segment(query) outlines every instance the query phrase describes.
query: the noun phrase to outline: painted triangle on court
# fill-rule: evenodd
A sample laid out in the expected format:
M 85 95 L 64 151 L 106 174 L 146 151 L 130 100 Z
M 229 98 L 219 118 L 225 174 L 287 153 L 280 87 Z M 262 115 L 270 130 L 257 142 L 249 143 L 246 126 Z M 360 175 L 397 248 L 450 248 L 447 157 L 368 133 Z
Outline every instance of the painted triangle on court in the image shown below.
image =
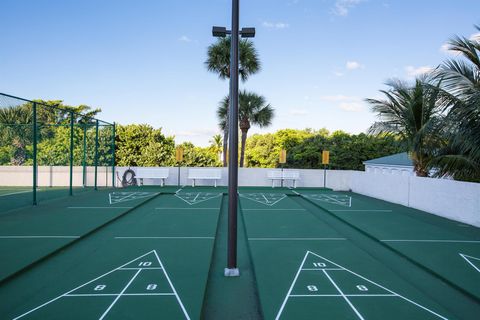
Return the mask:
M 293 314 L 292 309 L 288 307 L 294 298 L 294 305 L 302 299 L 309 299 L 307 301 L 312 301 L 312 299 L 331 299 L 331 297 L 338 297 L 348 300 L 350 306 L 360 319 L 366 319 L 362 315 L 363 310 L 355 307 L 356 302 L 350 301 L 350 297 L 354 298 L 363 297 L 362 299 L 369 297 L 375 300 L 377 308 L 381 308 L 383 302 L 385 310 L 391 310 L 392 306 L 398 305 L 399 310 L 403 310 L 402 305 L 397 303 L 393 304 L 384 299 L 394 299 L 408 305 L 412 308 L 409 312 L 416 311 L 412 317 L 413 319 L 418 312 L 418 316 L 425 316 L 425 312 L 429 314 L 429 319 L 433 317 L 440 319 L 447 320 L 448 319 L 428 308 L 350 270 L 311 251 L 306 251 L 304 256 L 275 318 L 277 320 L 281 319 L 286 309 L 286 314 Z M 310 316 L 314 315 L 317 310 L 310 310 Z M 319 308 L 318 315 L 322 314 L 320 306 Z M 382 296 L 382 300 L 377 299 Z
M 218 193 L 198 192 L 184 192 L 180 193 L 177 193 L 174 195 L 190 205 L 194 205 L 208 200 L 220 197 L 223 193 Z
M 152 250 L 128 262 L 72 289 L 21 314 L 14 318 L 14 320 L 20 319 L 26 316 L 35 315 L 39 309 L 44 309 L 53 308 L 51 312 L 58 312 L 58 310 L 64 310 L 68 313 L 68 308 L 64 307 L 71 305 L 71 299 L 78 299 L 77 305 L 85 304 L 85 309 L 79 308 L 80 312 L 84 310 L 88 311 L 90 302 L 83 297 L 103 297 L 107 296 L 116 297 L 110 305 L 104 310 L 99 310 L 98 318 L 103 319 L 107 316 L 120 296 L 150 296 L 156 298 L 158 303 L 164 303 L 166 300 L 162 297 L 169 296 L 175 297 L 178 305 L 177 314 L 180 318 L 190 319 L 190 318 L 181 300 L 156 251 Z
M 341 195 L 321 194 L 304 194 L 303 196 L 306 198 L 313 200 L 319 201 L 332 204 L 339 205 L 347 207 L 351 207 L 351 197 L 346 195 Z
M 480 258 L 460 253 L 458 254 L 471 266 L 477 271 L 480 272 Z
M 286 195 L 281 193 L 239 193 L 240 197 L 242 197 L 258 203 L 260 203 L 268 206 L 272 206 L 274 205 L 283 199 L 286 198 Z
M 152 192 L 113 192 L 109 193 L 109 200 L 110 204 L 114 204 L 139 199 L 150 197 L 157 194 L 158 193 Z

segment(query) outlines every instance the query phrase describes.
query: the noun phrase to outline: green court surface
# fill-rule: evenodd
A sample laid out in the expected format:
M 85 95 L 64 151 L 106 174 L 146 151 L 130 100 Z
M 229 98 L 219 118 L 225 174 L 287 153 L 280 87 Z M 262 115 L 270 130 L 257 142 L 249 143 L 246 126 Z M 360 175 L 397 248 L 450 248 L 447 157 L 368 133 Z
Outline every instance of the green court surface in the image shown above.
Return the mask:
M 0 214 L 23 207 L 31 207 L 33 202 L 33 192 L 31 187 L 14 187 L 2 186 L 0 189 Z M 37 190 L 37 202 L 42 202 L 69 196 L 69 187 L 39 187 Z M 75 187 L 72 192 L 76 194 L 92 190 L 93 188 L 88 187 L 88 188 Z
M 239 188 L 239 262 L 241 277 L 228 279 L 222 276 L 225 259 L 228 199 L 225 188 L 169 186 L 98 190 L 50 200 L 35 207 L 25 207 L 3 213 L 0 219 L 0 319 L 304 319 L 477 319 L 480 312 L 480 229 L 401 206 L 348 192 L 335 192 L 327 189 Z

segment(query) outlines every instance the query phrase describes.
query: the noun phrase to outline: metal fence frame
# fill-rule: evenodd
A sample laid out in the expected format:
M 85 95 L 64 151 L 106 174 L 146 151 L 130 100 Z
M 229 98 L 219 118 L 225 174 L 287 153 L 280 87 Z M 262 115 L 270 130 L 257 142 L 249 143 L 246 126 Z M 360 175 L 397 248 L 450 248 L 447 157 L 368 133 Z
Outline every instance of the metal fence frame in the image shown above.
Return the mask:
M 80 116 L 91 121 L 94 121 L 95 131 L 94 165 L 94 190 L 98 190 L 97 181 L 98 155 L 99 142 L 98 138 L 100 125 L 112 128 L 111 150 L 112 156 L 111 166 L 112 172 L 112 187 L 115 187 L 115 144 L 116 126 L 115 122 L 111 123 L 77 112 L 56 106 L 50 106 L 37 102 L 23 98 L 3 93 L 0 93 L 1 96 L 19 100 L 32 104 L 32 113 L 33 149 L 33 163 L 32 167 L 33 173 L 33 183 L 32 185 L 33 197 L 32 201 L 33 205 L 37 205 L 37 180 L 38 170 L 37 157 L 38 149 L 37 151 L 38 138 L 37 107 L 41 106 L 48 109 L 54 109 L 69 113 L 70 121 L 69 125 L 70 129 L 69 165 L 69 195 L 73 197 L 73 178 L 74 148 L 74 137 L 75 115 Z M 82 161 L 83 171 L 83 186 L 86 187 L 86 178 L 87 174 L 86 169 L 87 165 L 86 160 L 86 148 L 87 144 L 86 137 L 87 127 L 92 125 L 85 123 L 83 125 L 84 138 L 83 136 L 83 157 Z

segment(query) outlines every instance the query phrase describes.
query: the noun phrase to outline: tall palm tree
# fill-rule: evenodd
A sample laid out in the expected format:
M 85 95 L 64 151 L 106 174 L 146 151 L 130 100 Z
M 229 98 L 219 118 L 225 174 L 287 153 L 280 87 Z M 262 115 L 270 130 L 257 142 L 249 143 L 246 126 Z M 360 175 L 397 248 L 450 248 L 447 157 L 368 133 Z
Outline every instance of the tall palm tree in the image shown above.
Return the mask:
M 219 134 L 215 134 L 209 142 L 212 148 L 217 155 L 217 160 L 221 158 L 220 157 L 222 152 L 222 146 L 223 140 L 221 135 Z
M 438 169 L 438 176 L 447 174 L 456 178 L 471 180 L 480 180 L 480 37 L 470 39 L 463 37 L 456 36 L 449 41 L 449 50 L 458 54 L 457 58 L 448 60 L 440 66 L 434 74 L 435 78 L 442 82 L 442 88 L 448 95 L 449 102 L 448 117 L 451 129 L 447 138 L 448 143 L 440 150 L 438 156 L 434 159 L 435 165 Z M 475 28 L 480 31 L 480 26 Z
M 398 80 L 392 80 L 387 83 L 391 88 L 387 90 L 380 91 L 385 95 L 386 100 L 372 99 L 365 100 L 371 105 L 372 111 L 376 113 L 381 118 L 369 128 L 370 133 L 379 134 L 393 134 L 399 136 L 406 146 L 414 163 L 414 168 L 417 175 L 425 177 L 429 175 L 429 167 L 434 151 L 441 144 L 441 134 L 443 129 L 443 123 L 442 106 L 439 102 L 440 90 L 437 86 L 425 85 L 423 79 L 416 79 L 415 84 L 412 86 Z
M 207 69 L 212 72 L 217 73 L 220 79 L 230 79 L 230 59 L 231 37 L 226 37 L 224 38 L 218 38 L 216 43 L 213 44 L 208 47 L 207 55 L 207 59 L 205 62 Z M 258 55 L 253 43 L 247 39 L 242 39 L 239 43 L 239 74 L 242 81 L 246 81 L 250 75 L 260 71 L 260 63 Z M 223 131 L 223 151 L 227 150 L 228 144 L 228 121 L 224 123 L 219 124 Z M 227 152 L 223 152 L 223 165 L 227 167 Z
M 244 90 L 239 93 L 239 125 L 241 132 L 241 144 L 240 167 L 244 167 L 244 160 L 245 148 L 248 132 L 252 125 L 256 125 L 260 127 L 265 127 L 270 125 L 274 115 L 274 111 L 270 104 L 267 104 L 264 97 L 254 93 L 250 93 Z M 229 97 L 224 97 L 217 112 L 221 125 L 225 126 L 227 120 L 229 101 Z

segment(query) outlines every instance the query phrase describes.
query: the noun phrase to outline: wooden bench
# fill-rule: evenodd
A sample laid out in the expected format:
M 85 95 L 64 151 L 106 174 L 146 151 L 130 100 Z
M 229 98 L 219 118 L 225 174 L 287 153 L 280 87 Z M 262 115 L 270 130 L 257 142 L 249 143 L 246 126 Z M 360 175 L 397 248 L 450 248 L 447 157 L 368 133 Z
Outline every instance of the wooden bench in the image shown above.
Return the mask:
M 192 187 L 195 187 L 195 184 L 196 180 L 214 180 L 214 185 L 216 188 L 217 184 L 217 180 L 221 180 L 221 170 L 219 169 L 205 169 L 201 168 L 203 169 L 189 169 L 188 172 L 188 179 L 192 179 Z
M 290 180 L 294 181 L 293 182 L 293 187 L 296 188 L 296 181 L 301 179 L 300 178 L 300 172 L 297 170 L 272 170 L 267 172 L 267 178 L 271 180 L 272 180 L 272 188 L 274 188 L 275 184 L 275 180 L 280 180 L 283 184 L 283 181 Z
M 165 179 L 167 179 L 169 175 L 169 169 L 161 168 L 137 168 L 136 171 L 135 175 L 135 179 L 137 179 L 137 184 L 142 185 L 143 185 L 143 179 L 160 179 L 162 188 L 165 184 Z

